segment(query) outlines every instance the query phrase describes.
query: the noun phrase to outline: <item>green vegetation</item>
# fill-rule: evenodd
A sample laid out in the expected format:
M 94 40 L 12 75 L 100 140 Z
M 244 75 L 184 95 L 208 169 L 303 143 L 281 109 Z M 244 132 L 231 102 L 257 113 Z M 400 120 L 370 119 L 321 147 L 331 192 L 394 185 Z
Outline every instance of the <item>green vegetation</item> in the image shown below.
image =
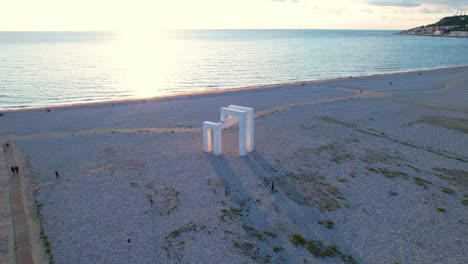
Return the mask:
M 249 237 L 254 237 L 261 241 L 266 241 L 266 238 L 264 236 L 265 232 L 272 233 L 268 231 L 263 232 L 263 233 L 252 227 L 248 226 L 245 223 L 242 227 L 246 233 Z
M 352 256 L 344 254 L 338 250 L 337 246 L 333 244 L 327 245 L 322 241 L 312 240 L 308 241 L 299 234 L 295 233 L 290 237 L 290 241 L 296 246 L 300 245 L 305 247 L 313 256 L 322 258 L 329 257 L 338 257 L 346 263 L 357 264 L 357 262 Z
M 180 236 L 182 233 L 190 231 L 196 231 L 197 229 L 197 225 L 193 223 L 189 223 L 169 233 L 169 235 L 165 239 L 170 238 L 174 239 Z M 206 228 L 202 226 L 201 229 L 202 229 Z
M 229 209 L 222 209 L 221 212 L 222 214 L 221 219 L 224 223 L 226 220 L 226 219 L 231 220 L 231 221 L 242 216 L 242 210 L 241 210 L 234 208 L 230 207 Z
M 440 190 L 445 193 L 450 194 L 454 194 L 455 192 L 451 189 L 447 187 L 442 187 Z
M 45 248 L 45 250 L 49 258 L 49 264 L 54 264 L 55 262 L 52 252 L 52 246 L 46 234 L 42 224 L 42 221 L 39 222 L 40 232 L 40 236 L 43 241 Z M 42 207 L 42 203 L 35 199 L 34 198 L 34 202 L 36 206 L 36 212 L 39 219 L 42 219 L 42 215 L 40 209 Z M 36 194 L 36 191 L 34 191 L 33 195 L 35 198 Z
M 276 247 L 273 247 L 273 252 L 277 253 L 282 250 L 283 250 L 283 248 L 278 246 L 274 246 Z
M 392 171 L 386 168 L 378 168 L 366 167 L 367 170 L 374 172 L 379 173 L 388 178 L 393 178 L 400 177 L 407 178 L 408 175 L 404 172 L 398 171 Z
M 334 226 L 334 221 L 331 219 L 327 219 L 326 221 L 327 225 L 325 226 L 329 229 L 332 229 Z
M 335 210 L 341 206 L 338 200 L 337 202 L 338 197 L 343 197 L 342 193 L 337 187 L 326 182 L 326 177 L 316 173 L 301 173 L 297 174 L 293 173 L 288 173 L 287 175 L 278 179 L 278 187 L 281 187 L 289 198 L 301 204 L 305 204 L 313 206 L 317 208 L 322 212 Z
M 466 199 L 464 199 L 459 202 L 463 205 L 468 205 L 468 200 Z
M 255 244 L 248 242 L 237 242 L 237 241 L 233 243 L 234 247 L 239 249 L 241 253 L 245 255 L 250 257 L 253 260 L 262 263 L 270 263 L 271 261 L 271 257 L 270 255 L 264 256 L 262 256 L 260 252 L 260 248 Z
M 273 238 L 276 238 L 278 236 L 276 234 L 270 231 L 267 231 L 267 230 L 263 232 L 264 234 Z
M 437 211 L 441 212 L 445 212 L 446 210 L 446 209 L 442 207 L 438 207 L 437 210 Z
M 332 244 L 327 246 L 324 245 L 322 241 L 308 241 L 306 247 L 311 254 L 317 257 L 334 257 L 338 255 L 338 252 L 336 246 Z
M 306 242 L 305 238 L 300 235 L 301 234 L 295 233 L 291 236 L 290 236 L 289 240 L 296 246 L 300 245 L 303 246 L 307 243 Z
M 417 185 L 421 186 L 426 187 L 426 184 L 431 184 L 431 182 L 425 180 L 419 177 L 413 177 L 414 180 Z
M 434 24 L 432 25 L 437 26 L 455 26 L 457 27 L 456 30 L 467 30 L 468 20 L 468 15 L 465 15 L 461 16 L 457 16 L 445 17 L 441 19 L 441 20 Z

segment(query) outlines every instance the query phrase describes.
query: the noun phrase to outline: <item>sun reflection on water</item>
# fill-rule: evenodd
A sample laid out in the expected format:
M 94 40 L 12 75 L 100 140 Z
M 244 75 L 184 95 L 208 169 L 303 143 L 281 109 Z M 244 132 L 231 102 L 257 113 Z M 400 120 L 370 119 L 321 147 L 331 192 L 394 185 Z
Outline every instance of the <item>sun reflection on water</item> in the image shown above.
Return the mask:
M 115 53 L 117 61 L 120 65 L 120 69 L 124 69 L 121 78 L 121 85 L 137 98 L 163 95 L 169 93 L 164 91 L 167 87 L 167 82 L 170 78 L 170 70 L 173 64 L 178 61 L 180 54 L 180 43 L 175 40 L 170 38 L 166 32 L 162 31 L 134 31 L 130 32 L 121 32 Z

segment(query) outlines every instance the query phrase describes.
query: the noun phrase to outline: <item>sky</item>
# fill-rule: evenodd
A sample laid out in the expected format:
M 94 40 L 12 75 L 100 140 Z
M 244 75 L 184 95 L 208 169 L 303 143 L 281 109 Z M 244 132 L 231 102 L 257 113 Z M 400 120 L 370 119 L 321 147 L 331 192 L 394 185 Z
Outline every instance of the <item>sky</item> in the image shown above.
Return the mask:
M 458 9 L 468 9 L 468 0 L 0 0 L 0 31 L 76 31 L 99 30 L 140 31 L 159 29 L 282 29 L 286 28 L 297 29 L 406 29 L 436 22 L 443 17 L 455 15 Z

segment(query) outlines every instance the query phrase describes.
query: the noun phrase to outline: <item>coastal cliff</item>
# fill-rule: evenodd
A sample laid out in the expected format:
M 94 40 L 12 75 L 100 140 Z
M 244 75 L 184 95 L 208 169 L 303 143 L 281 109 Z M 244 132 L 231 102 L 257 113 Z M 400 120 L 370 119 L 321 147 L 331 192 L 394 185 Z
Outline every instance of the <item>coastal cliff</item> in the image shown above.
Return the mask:
M 454 37 L 463 37 L 468 38 L 468 15 L 462 15 L 458 16 L 446 17 L 437 22 L 438 23 L 418 27 L 403 31 L 398 34 L 405 35 L 410 35 L 431 36 Z

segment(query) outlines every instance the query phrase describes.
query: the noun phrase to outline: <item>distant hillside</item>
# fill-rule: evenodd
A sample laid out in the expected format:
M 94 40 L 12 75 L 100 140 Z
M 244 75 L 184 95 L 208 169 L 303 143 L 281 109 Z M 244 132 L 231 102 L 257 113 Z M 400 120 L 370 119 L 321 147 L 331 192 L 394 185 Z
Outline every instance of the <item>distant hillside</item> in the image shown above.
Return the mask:
M 464 15 L 462 16 L 458 16 L 446 17 L 442 19 L 438 22 L 432 25 L 435 26 L 453 26 L 457 27 L 457 30 L 466 31 L 468 31 L 468 15 Z
M 436 23 L 425 26 L 418 27 L 407 30 L 400 32 L 400 34 L 409 35 L 439 36 L 458 37 L 468 37 L 468 15 L 462 15 L 464 16 L 459 16 L 445 17 Z

